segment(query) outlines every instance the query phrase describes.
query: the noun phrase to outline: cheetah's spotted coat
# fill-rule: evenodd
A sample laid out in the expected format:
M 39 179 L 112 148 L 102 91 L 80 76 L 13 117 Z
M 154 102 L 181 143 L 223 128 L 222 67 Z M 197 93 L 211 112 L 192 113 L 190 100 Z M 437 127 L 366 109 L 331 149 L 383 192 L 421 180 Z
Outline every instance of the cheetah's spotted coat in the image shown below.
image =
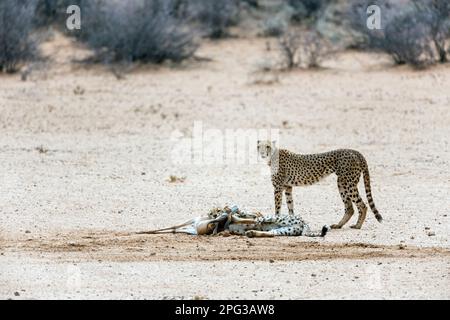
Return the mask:
M 358 190 L 357 185 L 362 174 L 364 178 L 364 184 L 369 205 L 377 220 L 381 222 L 382 218 L 375 206 L 371 193 L 370 178 L 367 162 L 361 153 L 357 151 L 349 149 L 340 149 L 324 153 L 303 155 L 294 153 L 284 149 L 277 149 L 274 142 L 266 141 L 258 141 L 257 147 L 259 155 L 263 158 L 268 158 L 271 169 L 272 183 L 274 187 L 275 209 L 275 214 L 279 214 L 281 208 L 282 196 L 285 192 L 287 205 L 290 214 L 294 213 L 292 190 L 293 186 L 305 186 L 314 184 L 323 178 L 333 173 L 337 175 L 337 183 L 340 194 L 345 206 L 345 213 L 340 222 L 331 226 L 331 228 L 340 228 L 348 222 L 354 213 L 353 203 L 357 206 L 359 213 L 358 221 L 352 228 L 360 229 L 366 217 L 367 208 L 360 196 Z

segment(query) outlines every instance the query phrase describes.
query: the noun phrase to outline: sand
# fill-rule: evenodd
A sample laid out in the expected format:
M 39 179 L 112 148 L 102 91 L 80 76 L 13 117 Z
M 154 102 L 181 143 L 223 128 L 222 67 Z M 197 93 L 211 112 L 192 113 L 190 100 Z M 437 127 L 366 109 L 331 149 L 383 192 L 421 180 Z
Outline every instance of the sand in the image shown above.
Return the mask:
M 0 299 L 83 298 L 166 299 L 221 298 L 289 299 L 450 298 L 450 165 L 450 66 L 441 66 L 422 71 L 392 66 L 386 56 L 348 51 L 330 58 L 321 70 L 282 72 L 261 75 L 255 72 L 262 63 L 275 56 L 274 44 L 270 52 L 265 39 L 237 39 L 205 43 L 197 55 L 212 61 L 193 61 L 180 66 L 136 66 L 120 80 L 104 66 L 87 67 L 70 61 L 87 54 L 69 40 L 58 35 L 43 47 L 53 60 L 46 68 L 34 72 L 23 82 L 18 75 L 0 75 L 0 159 L 1 163 L 0 252 Z M 132 232 L 168 226 L 205 213 L 212 207 L 236 204 L 242 209 L 273 213 L 273 192 L 265 163 L 255 161 L 250 153 L 228 162 L 195 158 L 173 151 L 194 139 L 200 126 L 204 133 L 213 128 L 220 139 L 201 143 L 205 151 L 226 135 L 226 130 L 247 130 L 250 134 L 259 130 L 279 129 L 279 145 L 300 153 L 316 153 L 338 148 L 355 148 L 366 156 L 372 177 L 372 195 L 385 222 L 378 224 L 370 210 L 362 230 L 349 229 L 357 216 L 341 230 L 332 230 L 325 239 L 290 238 L 248 239 L 241 237 L 199 237 L 182 235 L 138 236 Z M 330 176 L 314 186 L 294 189 L 295 210 L 314 228 L 339 221 L 344 209 L 337 190 L 336 177 Z M 186 179 L 171 183 L 170 175 Z

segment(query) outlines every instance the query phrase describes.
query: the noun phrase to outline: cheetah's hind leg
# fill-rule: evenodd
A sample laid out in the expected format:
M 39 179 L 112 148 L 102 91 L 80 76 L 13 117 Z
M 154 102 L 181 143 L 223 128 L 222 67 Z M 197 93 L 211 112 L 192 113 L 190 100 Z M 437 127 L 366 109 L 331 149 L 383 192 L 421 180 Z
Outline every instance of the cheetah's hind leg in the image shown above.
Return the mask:
M 359 215 L 357 222 L 357 223 L 351 226 L 350 227 L 354 229 L 361 229 L 362 225 L 364 222 L 366 217 L 367 211 L 367 207 L 360 196 L 359 196 L 357 188 L 355 187 L 352 193 L 352 200 L 356 205 L 358 209 Z
M 269 231 L 261 231 L 253 230 L 249 230 L 245 232 L 245 235 L 250 238 L 257 237 L 273 237 L 276 235 Z
M 297 236 L 302 235 L 302 229 L 294 226 L 287 226 L 283 227 L 276 227 L 266 231 L 262 231 L 250 230 L 245 233 L 249 237 L 265 237 L 286 236 Z
M 335 224 L 331 225 L 332 230 L 333 229 L 339 229 L 347 223 L 353 215 L 354 211 L 352 203 L 350 196 L 350 189 L 347 184 L 344 183 L 340 177 L 338 177 L 338 187 L 343 203 L 344 201 L 345 209 L 345 213 L 341 220 L 338 224 Z

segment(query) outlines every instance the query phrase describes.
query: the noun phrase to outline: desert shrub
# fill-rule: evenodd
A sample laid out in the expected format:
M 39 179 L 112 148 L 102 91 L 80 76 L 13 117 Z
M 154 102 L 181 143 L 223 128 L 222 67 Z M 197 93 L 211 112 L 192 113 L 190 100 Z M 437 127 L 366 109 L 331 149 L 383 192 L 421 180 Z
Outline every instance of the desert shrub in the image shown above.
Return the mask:
M 329 0 L 286 0 L 289 5 L 293 10 L 292 19 L 295 22 L 301 22 L 307 19 L 312 19 L 316 18 L 322 8 L 329 3 Z
M 350 11 L 350 22 L 354 29 L 362 34 L 359 47 L 381 51 L 388 53 L 397 64 L 409 64 L 420 68 L 440 61 L 444 62 L 448 61 L 448 54 L 446 50 L 446 42 L 450 33 L 449 22 L 450 4 L 445 0 L 427 0 L 419 2 L 412 1 L 409 5 L 399 4 L 388 0 L 380 1 L 359 1 L 352 5 Z M 366 9 L 369 4 L 376 4 L 380 6 L 382 14 L 382 29 L 369 30 L 366 25 L 367 14 Z
M 299 60 L 299 65 L 308 68 L 319 68 L 321 63 L 323 59 L 327 57 L 332 51 L 331 47 L 327 41 L 317 32 L 313 30 L 303 32 L 301 39 L 301 48 Z
M 362 0 L 364 1 L 354 0 L 349 8 L 347 15 L 349 21 L 349 25 L 357 32 L 359 32 L 361 36 L 355 44 L 355 47 L 366 49 L 372 48 L 373 49 L 379 47 L 385 35 L 384 31 L 388 22 L 393 20 L 398 16 L 398 12 L 405 11 L 400 6 L 396 6 L 391 0 L 378 0 L 378 1 Z M 380 7 L 382 13 L 381 26 L 381 30 L 372 30 L 367 27 L 367 7 L 374 4 Z
M 36 11 L 35 22 L 37 26 L 41 27 L 45 26 L 54 25 L 65 31 L 65 23 L 67 16 L 67 8 L 71 5 L 76 5 L 80 7 L 83 11 L 88 8 L 89 3 L 101 0 L 32 0 L 36 2 Z
M 410 64 L 417 67 L 422 67 L 434 63 L 433 50 L 430 35 L 431 29 L 428 18 L 425 14 L 419 13 L 417 14 L 409 14 L 398 18 L 393 21 L 387 26 L 385 35 L 380 42 L 380 48 L 389 53 L 397 64 Z
M 313 30 L 305 30 L 301 31 L 293 30 L 289 30 L 284 35 L 279 38 L 279 46 L 283 63 L 286 69 L 290 69 L 298 67 L 303 68 L 319 68 L 322 60 L 331 53 L 331 48 L 327 41 L 317 32 Z
M 36 23 L 40 26 L 47 25 L 52 23 L 56 21 L 58 17 L 65 13 L 66 4 L 67 0 L 36 0 Z
M 33 39 L 32 34 L 34 27 L 33 21 L 35 12 L 35 2 L 26 0 L 0 0 L 0 71 L 11 73 L 17 71 L 21 64 L 37 58 L 37 44 L 35 39 Z
M 295 31 L 289 30 L 279 37 L 278 42 L 282 60 L 284 64 L 286 69 L 291 69 L 298 66 L 297 58 L 297 54 L 300 49 L 300 45 L 301 43 L 299 33 Z
M 414 3 L 416 10 L 424 15 L 424 20 L 430 25 L 430 36 L 437 51 L 439 62 L 444 63 L 449 61 L 449 53 L 447 47 L 447 42 L 450 37 L 450 2 L 447 0 L 414 0 Z
M 259 0 L 241 0 L 242 3 L 246 4 L 250 7 L 256 8 L 259 7 Z
M 197 49 L 197 45 L 191 32 L 182 19 L 178 18 L 175 11 L 176 0 L 133 0 L 119 3 L 113 6 L 103 4 L 99 1 L 90 1 L 88 9 L 83 10 L 81 30 L 76 34 L 79 38 L 96 51 L 96 56 L 107 62 L 132 62 L 136 61 L 158 63 L 168 60 L 179 62 L 192 56 Z
M 277 37 L 282 35 L 288 27 L 288 23 L 280 16 L 274 16 L 276 17 L 271 17 L 269 18 L 265 21 L 264 22 L 262 26 L 262 35 L 268 37 Z
M 187 3 L 187 10 L 188 18 L 193 22 L 198 24 L 202 33 L 206 36 L 215 39 L 226 37 L 229 35 L 228 28 L 237 23 L 239 18 L 240 0 L 185 0 Z

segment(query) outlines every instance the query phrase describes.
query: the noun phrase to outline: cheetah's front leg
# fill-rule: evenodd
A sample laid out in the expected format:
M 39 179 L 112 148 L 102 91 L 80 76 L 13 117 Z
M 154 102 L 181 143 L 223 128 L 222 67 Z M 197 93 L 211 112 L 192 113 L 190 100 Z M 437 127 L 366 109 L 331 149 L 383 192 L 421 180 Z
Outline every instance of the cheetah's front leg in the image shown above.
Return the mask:
M 293 189 L 292 186 L 286 186 L 285 193 L 286 197 L 286 201 L 289 212 L 289 214 L 294 214 L 294 210 L 293 197 L 292 193 Z
M 282 199 L 283 189 L 279 188 L 275 188 L 274 192 L 275 208 L 275 214 L 278 215 L 279 215 L 281 207 Z

